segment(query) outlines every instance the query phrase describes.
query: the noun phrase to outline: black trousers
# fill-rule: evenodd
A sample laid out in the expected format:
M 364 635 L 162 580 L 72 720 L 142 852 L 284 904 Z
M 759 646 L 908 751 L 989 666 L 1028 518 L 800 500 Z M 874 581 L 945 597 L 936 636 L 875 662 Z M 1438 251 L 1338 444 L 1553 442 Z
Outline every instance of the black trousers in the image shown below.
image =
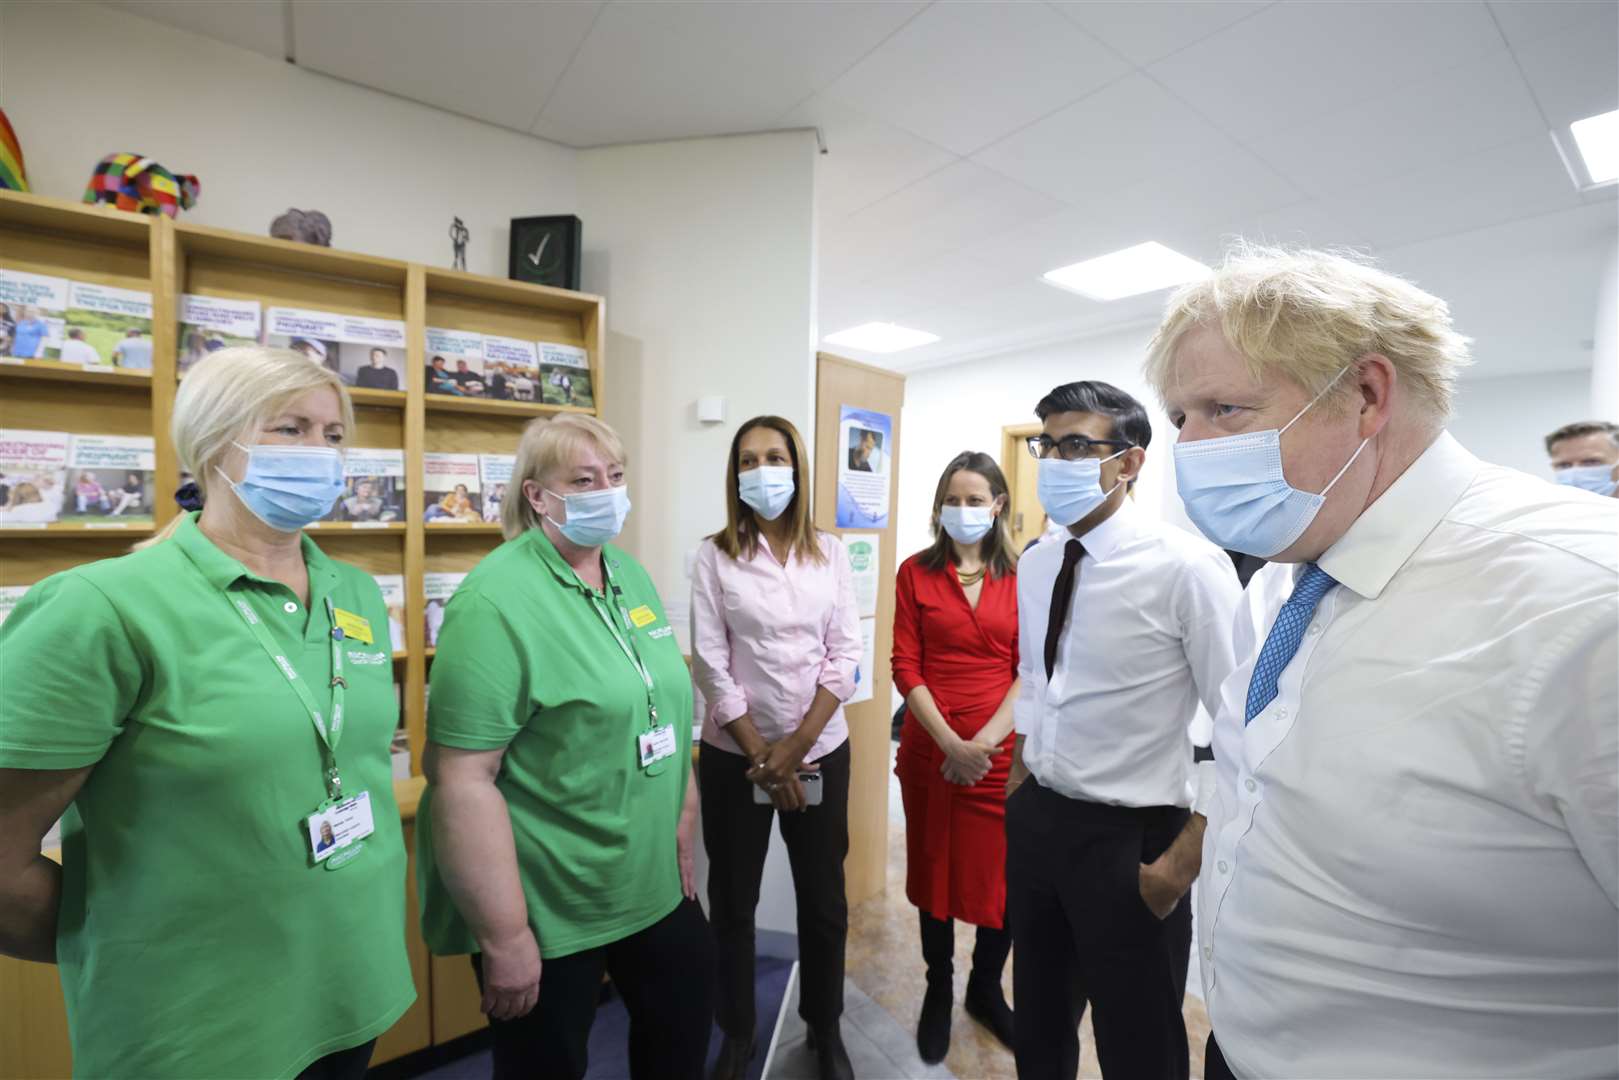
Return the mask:
M 1114 1080 L 1186 1080 L 1190 1069 L 1182 1009 L 1191 940 L 1191 909 L 1188 895 L 1164 921 L 1155 917 L 1139 896 L 1139 866 L 1165 851 L 1186 823 L 1190 811 L 1175 807 L 1126 808 L 1068 799 L 1029 778 L 1007 801 L 1008 915 L 1018 960 L 1014 967 L 1015 1051 L 1019 1080 L 1073 1080 L 1079 1064 L 1078 1026 L 1088 1002 L 1091 1006 L 1097 1053 L 1103 1073 Z
M 929 986 L 937 984 L 947 989 L 953 989 L 954 919 L 938 919 L 919 909 L 920 936 Z M 969 992 L 981 982 L 986 990 L 999 994 L 1004 967 L 1012 946 L 1011 933 L 1006 927 L 994 928 L 978 926 L 969 979 Z
M 719 973 L 717 1021 L 730 1037 L 747 1040 L 756 1030 L 754 990 L 755 914 L 775 807 L 754 803 L 748 758 L 704 744 L 698 761 L 704 840 L 709 860 L 708 899 L 715 938 Z M 779 829 L 789 856 L 796 900 L 800 975 L 800 1014 L 808 1025 L 820 1027 L 835 1024 L 842 1014 L 848 912 L 843 865 L 848 849 L 849 745 L 847 741 L 818 761 L 824 795 L 821 805 L 780 815 Z
M 329 1054 L 312 1063 L 298 1075 L 298 1080 L 364 1080 L 377 1040 L 373 1039 L 361 1045 Z
M 1237 1080 L 1226 1062 L 1216 1040 L 1214 1033 L 1211 1031 L 1206 1043 L 1204 1076 L 1205 1080 Z
M 494 1080 L 580 1080 L 585 1074 L 588 1062 L 588 1038 L 600 999 L 603 973 L 610 976 L 630 1015 L 629 1058 L 633 1080 L 702 1080 L 713 1018 L 712 938 L 698 902 L 683 899 L 676 909 L 653 926 L 608 945 L 562 957 L 543 959 L 538 1002 L 529 1014 L 511 1021 L 491 1020 Z M 481 989 L 484 984 L 480 954 L 470 957 Z

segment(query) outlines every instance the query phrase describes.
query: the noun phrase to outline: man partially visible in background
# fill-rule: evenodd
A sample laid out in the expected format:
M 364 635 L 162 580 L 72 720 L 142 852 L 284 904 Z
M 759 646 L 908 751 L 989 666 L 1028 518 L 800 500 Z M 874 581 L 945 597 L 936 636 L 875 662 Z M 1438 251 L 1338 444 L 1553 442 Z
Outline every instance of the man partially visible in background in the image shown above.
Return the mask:
M 1547 435 L 1545 443 L 1556 482 L 1607 496 L 1619 495 L 1619 428 L 1619 424 L 1593 420 L 1568 424 Z

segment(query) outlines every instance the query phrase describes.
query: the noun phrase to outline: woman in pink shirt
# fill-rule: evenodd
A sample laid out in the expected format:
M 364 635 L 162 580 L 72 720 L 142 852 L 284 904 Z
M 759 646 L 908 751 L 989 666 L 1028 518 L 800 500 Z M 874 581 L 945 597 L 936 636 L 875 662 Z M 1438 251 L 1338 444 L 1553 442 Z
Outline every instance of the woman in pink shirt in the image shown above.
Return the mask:
M 761 415 L 742 425 L 733 441 L 727 468 L 727 524 L 701 544 L 693 571 L 692 670 L 704 711 L 699 780 L 705 846 L 710 860 L 708 903 L 720 957 L 718 1022 L 726 1037 L 713 1075 L 720 1080 L 744 1076 L 756 1048 L 754 994 L 754 917 L 773 816 L 777 813 L 791 865 L 796 899 L 801 973 L 800 1007 L 823 1079 L 854 1075 L 840 1036 L 847 914 L 843 866 L 848 847 L 847 810 L 850 771 L 848 730 L 841 703 L 853 693 L 862 646 L 847 554 L 839 539 L 812 526 L 808 462 L 798 430 L 786 419 Z

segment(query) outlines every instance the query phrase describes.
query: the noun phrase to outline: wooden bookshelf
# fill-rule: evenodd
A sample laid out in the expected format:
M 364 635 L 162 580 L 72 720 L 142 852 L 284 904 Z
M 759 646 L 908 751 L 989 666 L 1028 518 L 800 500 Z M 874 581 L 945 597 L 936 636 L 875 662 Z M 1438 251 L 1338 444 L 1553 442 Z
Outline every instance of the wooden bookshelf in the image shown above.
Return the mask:
M 357 421 L 349 446 L 403 450 L 405 459 L 405 520 L 383 524 L 322 522 L 309 533 L 327 554 L 374 574 L 399 574 L 405 581 L 405 648 L 393 655 L 414 774 L 419 777 L 426 732 L 425 693 L 431 650 L 426 644 L 424 573 L 469 571 L 503 539 L 497 523 L 424 523 L 423 454 L 430 451 L 512 454 L 527 423 L 568 412 L 600 415 L 605 391 L 605 301 L 595 296 L 9 192 L 0 190 L 0 267 L 147 292 L 153 296 L 153 368 L 148 372 L 41 361 L 0 360 L 0 427 L 154 437 L 154 522 L 125 528 L 78 522 L 0 528 L 0 585 L 28 585 L 73 566 L 126 553 L 180 512 L 170 496 L 179 482 L 179 464 L 169 433 L 177 387 L 179 297 L 186 293 L 402 321 L 406 330 L 404 390 L 350 389 Z M 593 395 L 591 407 L 428 395 L 425 391 L 425 330 L 428 326 L 571 345 L 587 350 Z M 422 999 L 379 1044 L 378 1062 L 427 1046 L 439 1036 L 428 1017 L 444 1011 L 467 1013 L 463 972 L 435 991 L 411 912 L 409 931 Z

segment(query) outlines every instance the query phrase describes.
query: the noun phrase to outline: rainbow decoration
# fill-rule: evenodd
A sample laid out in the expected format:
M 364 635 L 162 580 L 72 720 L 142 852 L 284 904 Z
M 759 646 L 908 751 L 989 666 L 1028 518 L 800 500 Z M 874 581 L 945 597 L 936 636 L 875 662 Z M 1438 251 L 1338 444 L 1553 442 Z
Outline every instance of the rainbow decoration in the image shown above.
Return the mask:
M 19 141 L 5 114 L 4 110 L 0 108 L 0 189 L 8 189 L 25 192 L 29 190 L 23 156 Z

